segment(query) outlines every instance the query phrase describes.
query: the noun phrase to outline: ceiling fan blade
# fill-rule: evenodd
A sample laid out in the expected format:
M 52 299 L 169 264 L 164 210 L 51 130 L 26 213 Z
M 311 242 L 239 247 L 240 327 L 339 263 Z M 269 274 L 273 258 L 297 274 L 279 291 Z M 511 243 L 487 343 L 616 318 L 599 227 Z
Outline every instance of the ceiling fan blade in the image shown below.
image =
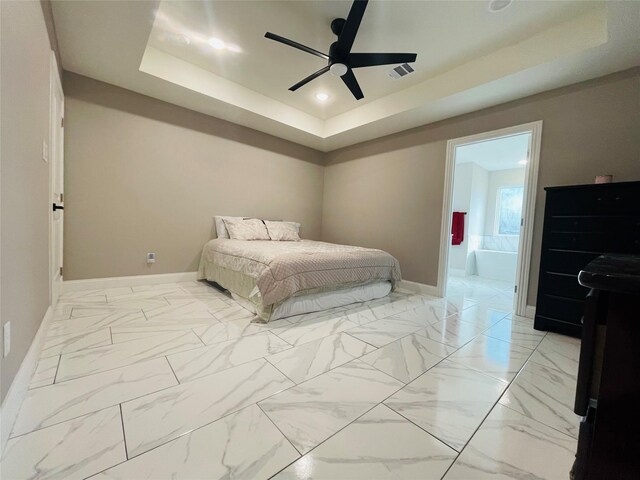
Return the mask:
M 367 6 L 369 0 L 354 0 L 351 8 L 341 33 L 340 34 L 337 43 L 337 48 L 342 54 L 346 54 L 350 52 L 352 47 L 358 30 Z
M 296 84 L 289 88 L 290 91 L 294 91 L 298 89 L 316 78 L 329 71 L 330 66 L 326 66 Z
M 351 53 L 348 57 L 348 65 L 352 68 L 357 68 L 381 65 L 411 63 L 416 61 L 417 54 L 411 53 Z
M 357 100 L 364 98 L 363 92 L 362 91 L 352 70 L 350 68 L 346 74 L 341 77 L 343 81 Z
M 272 33 L 268 31 L 265 35 L 265 39 L 266 38 L 282 43 L 303 51 L 314 55 L 322 58 L 329 61 L 329 56 L 321 52 L 301 44 L 291 40 Z

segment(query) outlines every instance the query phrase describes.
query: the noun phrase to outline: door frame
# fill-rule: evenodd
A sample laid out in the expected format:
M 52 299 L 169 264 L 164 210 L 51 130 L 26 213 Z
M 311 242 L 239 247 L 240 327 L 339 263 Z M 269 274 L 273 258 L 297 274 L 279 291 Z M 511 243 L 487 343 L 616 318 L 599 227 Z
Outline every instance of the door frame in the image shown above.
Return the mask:
M 514 301 L 515 314 L 526 317 L 527 309 L 527 300 L 531 262 L 534 217 L 542 134 L 543 121 L 539 120 L 534 122 L 519 125 L 448 140 L 447 144 L 441 232 L 437 288 L 437 295 L 445 297 L 448 277 L 449 249 L 451 233 L 453 189 L 456 147 L 525 133 L 530 133 L 528 162 L 525 167 L 525 176 L 521 235 L 520 233 L 516 278 L 516 289 Z
M 48 153 L 49 173 L 48 217 L 49 227 L 49 295 L 50 305 L 55 306 L 62 289 L 62 274 L 59 272 L 54 272 L 56 257 L 56 248 L 54 236 L 54 225 L 52 215 L 52 208 L 53 196 L 56 179 L 54 168 L 55 168 L 55 162 L 60 162 L 61 167 L 59 173 L 62 177 L 62 182 L 64 182 L 64 154 L 59 160 L 57 157 L 59 152 L 63 152 L 64 146 L 64 124 L 60 125 L 61 119 L 54 117 L 56 110 L 56 93 L 60 95 L 61 100 L 60 111 L 64 118 L 64 94 L 56 57 L 54 51 L 50 52 L 50 97 Z M 62 130 L 60 141 L 61 143 L 60 148 L 54 149 L 54 140 L 58 127 Z M 64 222 L 64 218 L 60 221 Z

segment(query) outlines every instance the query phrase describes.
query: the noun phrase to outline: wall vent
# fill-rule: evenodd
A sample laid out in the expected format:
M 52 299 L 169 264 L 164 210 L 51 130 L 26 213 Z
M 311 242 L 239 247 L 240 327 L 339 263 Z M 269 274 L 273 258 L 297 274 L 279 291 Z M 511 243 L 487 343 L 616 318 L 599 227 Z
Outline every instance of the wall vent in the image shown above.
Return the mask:
M 388 72 L 389 76 L 395 79 L 397 79 L 407 75 L 415 71 L 414 70 L 409 64 L 408 64 L 406 63 L 404 64 L 396 67 L 392 69 Z

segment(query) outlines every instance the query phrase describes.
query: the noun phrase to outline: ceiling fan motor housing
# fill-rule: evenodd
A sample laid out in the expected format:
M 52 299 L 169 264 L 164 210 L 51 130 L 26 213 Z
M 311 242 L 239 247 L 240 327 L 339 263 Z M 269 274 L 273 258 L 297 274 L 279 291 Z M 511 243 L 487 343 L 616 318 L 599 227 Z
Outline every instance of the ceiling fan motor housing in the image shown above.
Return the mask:
M 342 76 L 346 74 L 348 70 L 344 56 L 339 53 L 338 46 L 338 41 L 331 44 L 329 51 L 329 61 L 330 73 L 336 76 Z

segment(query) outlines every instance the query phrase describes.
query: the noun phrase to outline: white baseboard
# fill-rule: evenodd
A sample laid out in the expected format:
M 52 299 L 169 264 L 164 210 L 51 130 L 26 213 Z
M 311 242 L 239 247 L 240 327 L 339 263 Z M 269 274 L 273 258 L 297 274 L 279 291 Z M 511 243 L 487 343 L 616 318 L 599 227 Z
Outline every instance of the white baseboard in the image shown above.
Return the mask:
M 430 285 L 414 282 L 406 280 L 401 280 L 398 285 L 398 289 L 408 292 L 416 293 L 420 293 L 435 296 L 439 296 L 437 287 Z
M 27 394 L 30 381 L 36 368 L 41 350 L 51 318 L 53 317 L 53 308 L 49 306 L 27 353 L 9 389 L 0 409 L 0 452 L 4 454 L 5 447 L 22 404 Z
M 535 316 L 536 307 L 531 305 L 527 305 L 526 310 L 526 314 L 524 315 L 528 318 L 529 318 L 533 319 Z
M 117 287 L 169 283 L 193 281 L 197 281 L 197 272 L 182 272 L 180 273 L 156 274 L 119 277 L 102 278 L 78 280 L 64 281 L 62 287 L 62 293 L 89 290 L 111 288 Z

